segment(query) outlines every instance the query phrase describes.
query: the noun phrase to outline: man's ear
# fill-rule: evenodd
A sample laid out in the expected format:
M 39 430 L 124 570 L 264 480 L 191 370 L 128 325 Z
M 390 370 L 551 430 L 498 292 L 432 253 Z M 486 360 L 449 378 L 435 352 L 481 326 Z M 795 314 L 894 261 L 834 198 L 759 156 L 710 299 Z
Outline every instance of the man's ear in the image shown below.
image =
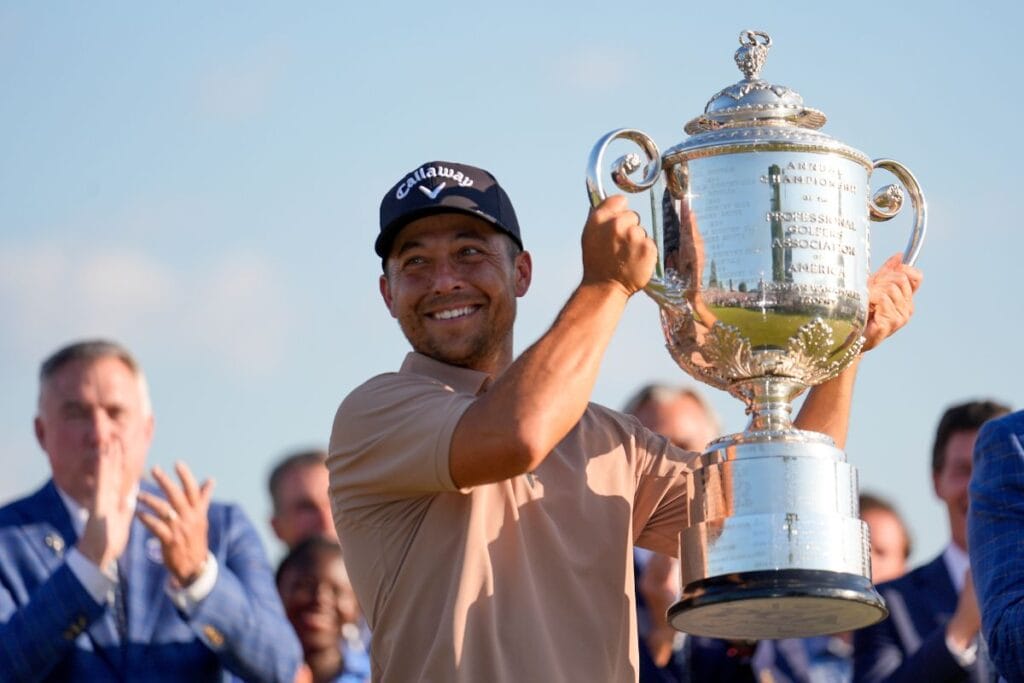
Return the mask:
M 381 295 L 392 317 L 397 317 L 392 307 L 393 300 L 390 289 L 390 285 L 386 274 L 382 274 L 379 279 L 379 287 Z
M 42 420 L 38 416 L 34 418 L 34 430 L 37 441 L 42 449 L 46 451 L 45 442 L 45 432 Z
M 532 280 L 532 258 L 529 252 L 523 251 L 515 257 L 515 293 L 517 297 L 521 297 L 525 295 L 528 290 Z
M 152 413 L 146 417 L 146 421 L 144 427 L 147 453 L 152 442 L 155 428 L 155 418 Z

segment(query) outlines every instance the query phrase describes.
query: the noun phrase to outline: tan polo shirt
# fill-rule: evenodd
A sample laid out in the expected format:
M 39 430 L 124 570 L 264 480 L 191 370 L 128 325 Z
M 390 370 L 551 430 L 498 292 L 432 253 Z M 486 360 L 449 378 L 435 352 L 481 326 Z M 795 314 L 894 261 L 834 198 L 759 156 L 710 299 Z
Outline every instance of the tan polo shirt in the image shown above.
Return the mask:
M 408 355 L 400 371 L 375 377 L 352 392 L 339 406 L 330 442 L 331 500 L 349 574 L 373 633 L 371 649 L 374 682 L 605 682 L 635 680 L 638 675 L 632 544 L 676 555 L 695 455 L 675 448 L 631 418 L 591 403 L 581 420 L 533 474 L 459 491 L 449 475 L 449 446 L 456 423 L 489 381 L 486 374 L 450 366 L 415 353 Z

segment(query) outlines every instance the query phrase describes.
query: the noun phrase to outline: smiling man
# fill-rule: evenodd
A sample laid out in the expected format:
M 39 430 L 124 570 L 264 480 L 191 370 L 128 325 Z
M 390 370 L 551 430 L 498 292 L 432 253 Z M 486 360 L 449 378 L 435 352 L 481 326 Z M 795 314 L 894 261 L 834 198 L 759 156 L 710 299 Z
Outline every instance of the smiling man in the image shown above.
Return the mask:
M 358 636 L 360 616 L 358 605 L 350 583 L 340 549 L 335 541 L 319 536 L 311 536 L 292 548 L 278 567 L 276 579 L 285 612 L 301 642 L 307 671 L 300 672 L 294 683 L 311 680 L 315 683 L 364 683 L 369 680 L 369 660 L 364 647 L 348 647 L 350 639 Z
M 400 179 L 382 199 L 376 253 L 382 258 L 381 295 L 413 348 L 398 372 L 375 376 L 346 397 L 337 411 L 330 443 L 329 465 L 334 518 L 353 585 L 373 633 L 373 681 L 628 681 L 638 676 L 632 544 L 676 554 L 678 534 L 686 519 L 688 476 L 696 457 L 620 413 L 588 403 L 603 355 L 629 298 L 649 281 L 656 258 L 655 247 L 622 197 L 611 197 L 590 213 L 582 234 L 583 277 L 548 332 L 513 360 L 513 331 L 517 301 L 529 289 L 533 268 L 509 197 L 489 172 L 465 164 L 429 161 Z M 868 349 L 907 322 L 920 273 L 893 263 L 872 280 Z M 854 368 L 810 393 L 796 423 L 845 441 Z

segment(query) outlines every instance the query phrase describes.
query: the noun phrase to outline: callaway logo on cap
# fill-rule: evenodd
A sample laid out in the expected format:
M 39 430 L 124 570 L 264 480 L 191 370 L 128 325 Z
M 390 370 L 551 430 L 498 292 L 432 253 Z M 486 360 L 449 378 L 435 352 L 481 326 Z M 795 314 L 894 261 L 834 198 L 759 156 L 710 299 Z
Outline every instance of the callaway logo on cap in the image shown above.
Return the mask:
M 385 260 L 394 239 L 402 228 L 410 222 L 426 215 L 448 212 L 466 213 L 487 221 L 510 236 L 521 249 L 522 244 L 518 223 L 511 201 L 492 175 L 483 169 L 464 164 L 441 161 L 434 161 L 423 164 L 405 176 L 384 197 L 380 206 L 380 232 L 375 243 L 375 252 Z

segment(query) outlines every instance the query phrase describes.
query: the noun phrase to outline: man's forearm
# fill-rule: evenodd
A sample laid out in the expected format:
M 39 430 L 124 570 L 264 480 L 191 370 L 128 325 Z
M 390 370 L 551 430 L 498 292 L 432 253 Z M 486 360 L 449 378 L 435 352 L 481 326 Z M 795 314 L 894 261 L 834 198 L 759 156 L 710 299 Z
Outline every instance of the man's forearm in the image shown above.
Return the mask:
M 798 415 L 794 421 L 795 426 L 801 429 L 823 433 L 831 437 L 839 449 L 844 448 L 848 433 L 850 412 L 852 404 L 853 389 L 860 358 L 859 356 L 847 368 L 836 377 L 811 389 Z
M 452 440 L 452 472 L 457 484 L 464 486 L 501 480 L 533 470 L 580 419 L 589 401 L 603 357 L 629 297 L 624 289 L 614 284 L 584 285 L 575 291 L 548 332 L 519 357 L 465 413 Z M 488 458 L 479 458 L 478 453 L 488 453 Z

